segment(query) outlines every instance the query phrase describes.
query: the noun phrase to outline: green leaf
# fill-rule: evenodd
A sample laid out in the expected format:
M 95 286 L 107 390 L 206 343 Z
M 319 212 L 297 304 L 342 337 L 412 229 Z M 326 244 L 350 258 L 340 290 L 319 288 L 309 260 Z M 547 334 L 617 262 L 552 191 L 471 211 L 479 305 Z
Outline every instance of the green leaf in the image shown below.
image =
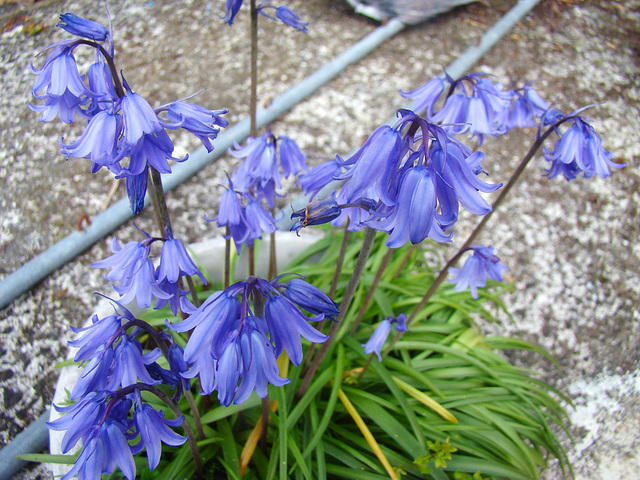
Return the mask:
M 14 458 L 25 461 L 32 462 L 54 464 L 58 464 L 73 465 L 77 459 L 79 455 L 58 455 L 35 453 L 27 454 L 18 455 Z
M 224 464 L 227 471 L 228 475 L 234 478 L 240 479 L 240 463 L 235 438 L 231 427 L 227 419 L 225 418 L 218 421 L 219 433 L 228 440 L 221 444 L 223 452 Z
M 308 444 L 307 444 L 303 453 L 303 458 L 307 458 L 307 457 L 321 440 L 332 418 L 335 409 L 339 391 L 342 384 L 342 378 L 345 362 L 345 356 L 344 347 L 342 344 L 338 344 L 337 351 L 338 351 L 335 363 L 335 372 L 330 395 L 325 408 L 322 420 Z
M 261 405 L 261 400 L 258 396 L 254 394 L 245 402 L 239 405 L 230 405 L 229 407 L 219 406 L 205 413 L 201 418 L 202 423 L 209 424 L 230 416 L 241 411 Z

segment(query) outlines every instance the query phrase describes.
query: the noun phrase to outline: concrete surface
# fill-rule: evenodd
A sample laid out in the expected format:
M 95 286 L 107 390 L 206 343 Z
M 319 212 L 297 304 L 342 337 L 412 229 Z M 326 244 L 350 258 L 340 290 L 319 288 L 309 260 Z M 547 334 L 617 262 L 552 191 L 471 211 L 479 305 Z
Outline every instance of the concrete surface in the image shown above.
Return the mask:
M 512 361 L 540 371 L 543 377 L 570 394 L 578 407 L 572 414 L 575 446 L 566 441 L 578 480 L 636 480 L 640 469 L 640 345 L 638 220 L 640 173 L 639 113 L 640 1 L 600 2 L 593 0 L 545 0 L 473 69 L 494 74 L 504 83 L 518 85 L 533 79 L 542 95 L 563 111 L 597 103 L 587 114 L 616 160 L 630 164 L 607 179 L 547 180 L 543 175 L 544 161 L 532 166 L 480 240 L 494 245 L 508 271 L 516 290 L 504 298 L 516 321 L 485 327 L 488 332 L 521 336 L 552 351 L 562 365 L 560 373 L 536 356 L 513 353 Z M 74 229 L 79 216 L 99 213 L 112 182 L 106 173 L 90 174 L 87 161 L 73 159 L 66 162 L 57 147 L 57 138 L 76 139 L 82 128 L 58 123 L 42 124 L 26 106 L 34 79 L 28 68 L 38 50 L 66 36 L 54 27 L 58 14 L 68 11 L 105 22 L 104 8 L 97 1 L 83 0 L 9 4 L 0 1 L 0 67 L 2 90 L 0 113 L 0 279 Z M 196 100 L 212 108 L 229 108 L 231 123 L 247 116 L 248 67 L 247 12 L 241 12 L 233 29 L 221 22 L 224 1 L 125 0 L 110 3 L 118 63 L 133 88 L 157 106 L 206 87 Z M 402 32 L 272 125 L 274 132 L 294 137 L 314 161 L 347 153 L 404 103 L 397 93 L 423 84 L 474 42 L 516 2 L 500 0 L 469 5 Z M 90 263 L 108 254 L 107 241 L 100 243 L 0 312 L 0 444 L 9 441 L 47 407 L 57 374 L 51 366 L 65 356 L 70 326 L 78 326 L 89 316 L 97 300 L 91 293 L 110 289 Z M 260 100 L 265 103 L 312 72 L 376 27 L 375 23 L 356 14 L 341 0 L 287 0 L 310 25 L 308 37 L 266 21 L 261 25 Z M 231 160 L 227 155 L 218 165 L 210 166 L 169 196 L 175 233 L 190 243 L 218 233 L 201 218 L 214 213 L 219 196 L 218 179 Z M 486 166 L 495 181 L 505 181 L 536 132 L 530 130 L 485 143 Z M 50 28 L 32 36 L 11 16 L 19 12 Z M 187 136 L 175 137 L 178 153 L 193 150 L 198 143 Z M 50 478 L 44 467 L 35 467 L 16 478 Z M 455 235 L 460 243 L 475 219 L 463 218 Z M 150 215 L 144 213 L 134 222 L 143 229 L 154 229 Z M 115 233 L 123 242 L 135 237 L 130 224 Z M 545 475 L 547 479 L 562 478 L 553 467 Z

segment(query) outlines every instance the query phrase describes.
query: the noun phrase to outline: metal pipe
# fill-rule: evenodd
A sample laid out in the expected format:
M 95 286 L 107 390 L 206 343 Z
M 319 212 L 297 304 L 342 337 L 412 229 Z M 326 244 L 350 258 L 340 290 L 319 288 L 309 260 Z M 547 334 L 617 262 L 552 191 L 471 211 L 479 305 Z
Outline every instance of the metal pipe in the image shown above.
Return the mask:
M 40 453 L 48 447 L 48 440 L 46 423 L 49 419 L 49 410 L 46 410 L 42 415 L 14 438 L 12 442 L 0 449 L 0 480 L 8 480 L 29 462 L 17 459 L 16 456 L 30 453 Z

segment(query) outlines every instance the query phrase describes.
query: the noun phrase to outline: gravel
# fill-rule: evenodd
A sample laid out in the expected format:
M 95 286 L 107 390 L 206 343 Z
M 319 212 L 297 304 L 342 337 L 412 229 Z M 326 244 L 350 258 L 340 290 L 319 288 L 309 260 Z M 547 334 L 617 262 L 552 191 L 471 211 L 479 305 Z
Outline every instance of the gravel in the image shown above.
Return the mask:
M 576 444 L 565 441 L 578 479 L 634 480 L 640 467 L 640 379 L 640 248 L 637 242 L 640 172 L 639 111 L 640 1 L 545 0 L 473 68 L 494 75 L 507 86 L 534 80 L 541 94 L 564 112 L 594 103 L 586 113 L 616 160 L 628 165 L 605 179 L 549 180 L 543 176 L 544 160 L 533 164 L 490 223 L 481 241 L 495 245 L 515 289 L 503 298 L 513 316 L 496 325 L 482 325 L 487 333 L 520 336 L 551 351 L 561 363 L 561 372 L 535 355 L 510 352 L 511 361 L 541 372 L 542 377 L 569 394 L 577 406 L 571 413 Z M 28 68 L 38 50 L 65 37 L 55 26 L 58 14 L 68 11 L 104 22 L 104 6 L 90 0 L 38 2 L 21 7 L 0 2 L 0 70 L 4 95 L 0 101 L 0 279 L 71 232 L 82 215 L 94 216 L 101 211 L 112 181 L 104 171 L 91 175 L 86 160 L 66 159 L 58 153 L 57 138 L 76 139 L 82 126 L 37 122 L 38 115 L 27 108 L 34 76 Z M 349 152 L 404 103 L 397 93 L 421 85 L 478 40 L 515 2 L 500 0 L 470 4 L 400 33 L 272 124 L 273 132 L 294 137 L 314 162 Z M 224 1 L 123 1 L 109 7 L 116 40 L 116 60 L 131 86 L 156 106 L 203 89 L 196 101 L 212 108 L 229 108 L 232 124 L 248 115 L 248 13 L 242 11 L 231 29 L 221 21 Z M 44 411 L 51 400 L 57 372 L 52 366 L 64 358 L 70 329 L 88 318 L 97 301 L 92 292 L 109 290 L 100 273 L 89 264 L 108 255 L 108 237 L 0 312 L 0 445 L 7 442 Z M 266 21 L 261 23 L 260 81 L 259 98 L 263 106 L 377 27 L 374 22 L 354 14 L 345 2 L 333 0 L 293 0 L 286 2 L 311 24 L 307 36 Z M 176 234 L 190 243 L 220 233 L 202 217 L 214 215 L 220 193 L 219 180 L 233 163 L 227 154 L 168 195 Z M 534 129 L 485 141 L 486 165 L 493 181 L 505 181 L 531 143 Z M 177 155 L 195 150 L 198 143 L 187 135 L 174 137 Z M 455 234 L 459 245 L 477 220 L 463 216 Z M 17 479 L 50 478 L 43 466 L 24 471 Z M 124 241 L 137 238 L 131 222 L 112 234 Z M 151 216 L 146 211 L 134 220 L 140 228 L 154 230 Z M 48 28 L 35 35 L 28 34 L 25 17 Z M 552 465 L 546 479 L 562 478 Z

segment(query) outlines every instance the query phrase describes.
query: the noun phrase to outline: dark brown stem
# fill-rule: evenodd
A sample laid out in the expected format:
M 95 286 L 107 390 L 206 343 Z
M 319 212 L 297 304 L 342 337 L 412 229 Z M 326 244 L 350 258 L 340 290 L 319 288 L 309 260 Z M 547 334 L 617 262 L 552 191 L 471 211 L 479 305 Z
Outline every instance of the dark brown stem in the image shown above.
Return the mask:
M 172 228 L 167 206 L 160 172 L 152 166 L 149 166 L 149 180 L 147 190 L 154 210 L 156 223 L 157 227 L 160 231 L 160 235 L 165 239 L 167 235 L 172 236 Z
M 255 251 L 254 246 L 250 246 L 249 248 L 248 246 L 248 275 L 251 276 L 255 276 Z
M 328 333 L 329 338 L 322 344 L 312 362 L 304 377 L 301 385 L 297 393 L 298 397 L 302 397 L 308 388 L 321 362 L 328 351 L 332 343 L 341 324 L 344 319 L 354 297 L 375 240 L 376 231 L 367 227 L 365 230 L 365 236 L 363 240 L 361 250 L 356 261 L 353 272 L 346 289 L 339 308 L 339 314 L 336 322 L 332 323 Z
M 228 288 L 230 284 L 231 254 L 231 238 L 229 238 L 230 232 L 228 224 L 225 230 L 225 237 L 227 237 L 225 240 L 225 248 L 224 271 L 224 289 Z
M 385 270 L 393 254 L 394 249 L 388 248 L 374 279 L 368 291 L 364 301 L 360 309 L 349 334 L 353 336 L 356 332 L 365 314 L 368 307 L 372 300 L 378 285 Z
M 418 245 L 412 245 L 407 252 L 400 264 L 396 270 L 393 275 L 394 278 L 397 278 L 404 269 L 407 264 L 409 261 L 414 251 L 418 248 L 419 248 Z
M 250 134 L 253 138 L 257 138 L 257 95 L 258 73 L 258 11 L 256 5 L 256 0 L 251 0 L 250 8 L 251 24 L 251 80 L 250 103 Z
M 270 236 L 270 245 L 269 260 L 268 279 L 271 280 L 276 276 L 277 272 L 276 246 L 276 232 L 272 232 Z
M 340 276 L 346 253 L 351 232 L 348 229 L 349 222 L 348 219 L 346 224 L 339 254 L 336 265 L 336 267 L 328 295 L 332 299 L 335 293 Z
M 270 411 L 268 393 L 267 396 L 262 399 L 262 405 L 261 428 L 260 437 L 261 449 L 266 453 L 267 441 L 267 431 L 269 423 Z

